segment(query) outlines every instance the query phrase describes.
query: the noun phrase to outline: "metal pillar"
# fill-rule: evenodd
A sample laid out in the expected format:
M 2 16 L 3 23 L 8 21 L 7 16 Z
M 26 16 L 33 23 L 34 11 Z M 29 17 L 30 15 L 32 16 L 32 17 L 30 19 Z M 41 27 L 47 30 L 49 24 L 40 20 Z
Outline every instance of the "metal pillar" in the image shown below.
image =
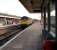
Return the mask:
M 50 32 L 50 1 L 47 6 L 48 6 L 48 32 Z
M 45 31 L 46 23 L 46 8 L 44 6 L 44 29 Z

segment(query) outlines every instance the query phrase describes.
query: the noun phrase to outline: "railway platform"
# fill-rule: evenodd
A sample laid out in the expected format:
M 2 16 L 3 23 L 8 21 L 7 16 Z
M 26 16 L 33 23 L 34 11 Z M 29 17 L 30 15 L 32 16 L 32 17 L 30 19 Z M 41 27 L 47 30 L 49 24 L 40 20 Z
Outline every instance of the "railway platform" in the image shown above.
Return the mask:
M 38 22 L 40 21 L 36 22 L 25 29 L 19 33 L 11 39 L 6 43 L 0 47 L 0 50 L 42 50 L 42 44 L 41 46 L 42 40 L 42 31 L 41 33 L 42 28 L 40 22 Z

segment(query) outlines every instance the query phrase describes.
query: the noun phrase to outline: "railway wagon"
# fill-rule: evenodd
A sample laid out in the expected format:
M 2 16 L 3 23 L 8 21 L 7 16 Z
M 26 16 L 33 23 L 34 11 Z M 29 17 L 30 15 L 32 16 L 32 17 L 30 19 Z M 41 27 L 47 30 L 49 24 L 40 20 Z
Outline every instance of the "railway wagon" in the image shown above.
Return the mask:
M 17 17 L 13 15 L 9 15 L 5 14 L 1 13 L 3 14 L 0 14 L 0 40 L 4 39 L 4 38 L 8 37 L 13 34 L 15 34 L 11 32 L 13 32 L 19 29 L 20 29 L 20 18 L 17 18 Z

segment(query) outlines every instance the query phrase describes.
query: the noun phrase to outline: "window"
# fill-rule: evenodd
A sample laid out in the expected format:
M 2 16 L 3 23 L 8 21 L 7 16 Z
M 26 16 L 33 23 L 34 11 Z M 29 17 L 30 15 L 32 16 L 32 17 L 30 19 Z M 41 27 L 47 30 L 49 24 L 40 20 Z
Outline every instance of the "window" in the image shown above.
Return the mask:
M 1 25 L 6 25 L 5 20 L 5 18 L 1 17 L 0 18 L 0 25 L 3 26 Z
M 56 4 L 52 3 L 50 5 L 50 15 L 51 21 L 50 19 L 51 23 L 51 32 L 55 33 L 55 5 Z

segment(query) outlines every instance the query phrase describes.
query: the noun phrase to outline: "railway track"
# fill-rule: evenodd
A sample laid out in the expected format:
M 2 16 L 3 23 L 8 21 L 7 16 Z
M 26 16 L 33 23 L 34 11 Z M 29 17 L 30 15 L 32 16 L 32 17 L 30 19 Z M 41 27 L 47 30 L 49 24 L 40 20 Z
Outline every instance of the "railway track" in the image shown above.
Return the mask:
M 16 27 L 12 28 L 7 29 L 7 32 L 1 35 L 0 36 L 0 46 L 1 46 L 13 37 L 21 31 L 23 29 Z

